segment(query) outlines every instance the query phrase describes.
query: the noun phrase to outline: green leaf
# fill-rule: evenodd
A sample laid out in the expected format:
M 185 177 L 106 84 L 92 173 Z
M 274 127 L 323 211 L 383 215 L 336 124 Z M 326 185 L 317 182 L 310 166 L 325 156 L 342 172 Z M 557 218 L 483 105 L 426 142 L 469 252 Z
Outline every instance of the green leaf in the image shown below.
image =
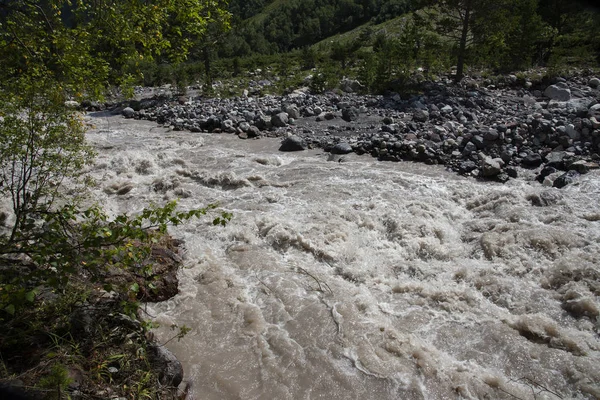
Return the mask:
M 25 298 L 28 302 L 33 303 L 35 299 L 36 293 L 33 289 L 32 291 L 26 292 L 25 297 Z
M 13 315 L 15 314 L 15 306 L 12 304 L 11 304 L 4 308 L 4 309 L 8 314 Z
M 129 289 L 131 292 L 138 293 L 139 291 L 139 287 L 138 283 L 133 283 L 130 287 Z

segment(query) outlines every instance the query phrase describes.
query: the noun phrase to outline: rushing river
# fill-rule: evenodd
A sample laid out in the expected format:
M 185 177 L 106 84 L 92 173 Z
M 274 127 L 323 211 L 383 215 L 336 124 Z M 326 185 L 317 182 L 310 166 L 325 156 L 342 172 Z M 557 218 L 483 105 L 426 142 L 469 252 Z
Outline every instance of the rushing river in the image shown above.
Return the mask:
M 96 128 L 87 135 L 100 153 L 91 174 L 97 179 L 96 199 L 111 213 L 136 212 L 149 204 L 179 198 L 180 208 L 189 209 L 216 202 L 235 216 L 226 227 L 213 227 L 210 219 L 193 221 L 171 231 L 185 241 L 185 267 L 180 274 L 180 294 L 167 302 L 151 305 L 148 310 L 162 326 L 156 333 L 163 343 L 177 333 L 169 328 L 172 324 L 192 328 L 181 341 L 171 340 L 167 346 L 181 359 L 196 400 L 247 399 L 600 399 L 600 174 L 597 170 L 562 190 L 544 187 L 536 182 L 515 179 L 504 185 L 459 177 L 438 166 L 378 162 L 368 156 L 347 155 L 344 162 L 330 162 L 322 151 L 279 153 L 277 139 L 241 140 L 232 135 L 169 132 L 149 122 L 130 121 L 117 117 L 91 117 Z M 114 192 L 128 185 L 133 189 L 121 196 Z

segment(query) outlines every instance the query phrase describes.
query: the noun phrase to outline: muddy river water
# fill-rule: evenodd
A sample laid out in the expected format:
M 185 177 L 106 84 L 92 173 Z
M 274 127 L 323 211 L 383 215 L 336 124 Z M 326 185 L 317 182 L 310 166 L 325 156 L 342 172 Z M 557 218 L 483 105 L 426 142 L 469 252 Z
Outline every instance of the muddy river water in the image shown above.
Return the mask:
M 227 227 L 213 227 L 210 219 L 192 221 L 171 231 L 185 242 L 185 268 L 180 271 L 180 294 L 167 302 L 149 305 L 148 311 L 162 326 L 155 332 L 162 342 L 173 336 L 172 324 L 191 328 L 182 341 L 171 340 L 167 345 L 182 362 L 197 400 L 251 399 L 600 399 L 600 172 L 584 175 L 578 183 L 558 191 L 527 179 L 512 180 L 504 185 L 459 177 L 438 166 L 379 162 L 367 156 L 347 155 L 343 162 L 331 162 L 319 149 L 298 153 L 278 153 L 279 139 L 241 140 L 232 135 L 170 132 L 153 124 L 114 117 L 88 117 L 95 128 L 87 134 L 99 153 L 91 173 L 97 179 L 96 198 L 110 213 L 136 212 L 151 203 L 160 204 L 177 197 L 182 210 L 216 203 L 234 215 Z M 119 195 L 109 188 L 131 185 L 129 193 Z

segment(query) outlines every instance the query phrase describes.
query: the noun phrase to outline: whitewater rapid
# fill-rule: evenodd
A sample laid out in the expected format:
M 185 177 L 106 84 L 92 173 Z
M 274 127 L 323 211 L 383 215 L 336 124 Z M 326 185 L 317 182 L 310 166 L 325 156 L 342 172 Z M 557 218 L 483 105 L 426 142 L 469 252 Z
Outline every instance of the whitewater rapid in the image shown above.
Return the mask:
M 367 156 L 346 155 L 343 162 L 330 162 L 321 150 L 280 154 L 277 139 L 241 140 L 233 135 L 166 131 L 149 122 L 132 121 L 116 117 L 96 116 L 87 118 L 93 128 L 87 135 L 99 154 L 90 174 L 96 179 L 95 199 L 111 213 L 135 213 L 147 205 L 179 198 L 180 209 L 198 208 L 213 202 L 234 215 L 227 227 L 213 227 L 210 218 L 192 221 L 171 231 L 185 242 L 185 268 L 180 271 L 180 293 L 171 300 L 149 306 L 148 311 L 162 327 L 155 332 L 163 343 L 173 336 L 172 323 L 192 329 L 181 341 L 171 340 L 167 345 L 182 362 L 195 399 L 581 399 L 600 398 L 600 172 L 583 175 L 579 183 L 560 190 L 545 187 L 524 177 L 502 185 L 460 177 L 434 165 L 378 162 Z

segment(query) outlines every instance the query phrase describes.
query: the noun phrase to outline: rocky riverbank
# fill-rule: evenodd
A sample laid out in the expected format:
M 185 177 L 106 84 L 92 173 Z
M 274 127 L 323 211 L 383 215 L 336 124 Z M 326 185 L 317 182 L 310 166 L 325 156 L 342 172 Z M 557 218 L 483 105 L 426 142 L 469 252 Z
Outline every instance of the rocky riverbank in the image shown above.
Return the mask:
M 147 119 L 176 130 L 233 134 L 243 139 L 256 139 L 264 136 L 284 138 L 280 151 L 295 151 L 317 146 L 332 153 L 331 160 L 340 160 L 340 156 L 347 153 L 368 154 L 386 161 L 417 161 L 432 164 L 442 164 L 461 174 L 504 182 L 519 175 L 519 168 L 535 169 L 537 180 L 545 185 L 561 187 L 576 180 L 577 176 L 597 167 L 600 156 L 600 80 L 589 73 L 567 78 L 529 80 L 511 75 L 494 80 L 466 79 L 458 86 L 449 79 L 421 84 L 418 94 L 389 93 L 384 96 L 359 95 L 340 91 L 317 95 L 310 94 L 307 89 L 299 89 L 285 96 L 241 97 L 230 99 L 203 98 L 190 96 L 173 99 L 154 97 L 126 103 L 113 110 L 128 118 Z M 345 89 L 351 91 L 352 85 L 347 84 Z

